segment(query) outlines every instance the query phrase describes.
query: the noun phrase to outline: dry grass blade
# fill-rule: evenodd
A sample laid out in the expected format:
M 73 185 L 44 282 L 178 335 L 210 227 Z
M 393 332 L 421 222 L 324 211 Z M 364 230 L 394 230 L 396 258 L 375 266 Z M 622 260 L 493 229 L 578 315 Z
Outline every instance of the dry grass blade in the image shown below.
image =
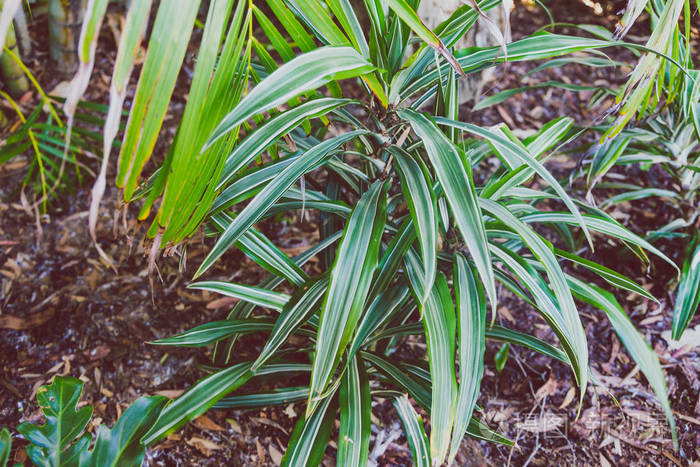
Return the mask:
M 103 157 L 99 173 L 91 192 L 91 202 L 89 210 L 89 230 L 93 243 L 101 256 L 111 264 L 113 263 L 97 242 L 96 233 L 97 218 L 100 204 L 106 185 L 106 174 L 110 156 L 112 144 L 118 132 L 122 108 L 126 95 L 126 88 L 140 45 L 142 34 L 151 6 L 151 0 L 144 0 L 132 3 L 127 14 L 126 23 L 121 35 L 110 87 L 110 103 L 103 134 Z

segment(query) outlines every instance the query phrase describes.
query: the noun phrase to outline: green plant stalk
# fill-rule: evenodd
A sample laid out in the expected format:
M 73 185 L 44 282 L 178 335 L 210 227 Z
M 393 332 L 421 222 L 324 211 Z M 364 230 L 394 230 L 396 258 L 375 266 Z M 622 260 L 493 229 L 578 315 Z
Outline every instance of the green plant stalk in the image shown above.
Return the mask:
M 58 73 L 67 77 L 76 72 L 78 68 L 78 50 L 79 40 L 86 0 L 49 0 L 49 46 L 50 56 Z
M 4 51 L 0 57 L 0 73 L 7 89 L 10 95 L 17 98 L 21 96 L 29 90 L 29 83 L 21 67 L 13 57 L 8 52 Z M 10 25 L 5 41 L 5 47 L 18 57 L 20 56 L 14 29 L 14 25 Z

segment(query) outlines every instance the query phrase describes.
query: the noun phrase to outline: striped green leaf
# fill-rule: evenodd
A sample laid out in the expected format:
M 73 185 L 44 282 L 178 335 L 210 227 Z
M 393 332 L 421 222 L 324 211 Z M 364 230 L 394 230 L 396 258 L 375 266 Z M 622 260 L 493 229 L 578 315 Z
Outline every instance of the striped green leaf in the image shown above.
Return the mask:
M 425 330 L 432 387 L 430 450 L 432 459 L 439 465 L 444 461 L 448 453 L 450 438 L 455 417 L 455 406 L 457 395 L 457 386 L 454 363 L 456 331 L 456 319 L 455 312 L 445 276 L 440 272 L 436 278 L 435 285 L 431 290 L 425 302 L 420 308 Z M 423 295 L 418 279 L 420 275 L 420 264 L 415 254 L 409 254 L 406 259 L 406 266 L 409 277 L 418 297 Z
M 398 309 L 405 301 L 409 295 L 409 290 L 407 286 L 403 284 L 397 284 L 378 295 L 368 308 L 359 326 L 350 349 L 349 356 L 354 356 L 359 349 L 367 344 L 367 339 L 379 328 L 390 320 Z
M 416 467 L 430 467 L 432 466 L 428 444 L 428 439 L 420 416 L 416 413 L 407 397 L 405 395 L 395 398 L 394 406 L 402 422 L 404 428 L 404 432 L 410 448 Z
M 676 264 L 659 250 L 642 238 L 617 223 L 605 218 L 599 216 L 583 215 L 583 220 L 589 229 L 599 232 L 624 241 L 637 246 L 653 253 L 657 256 L 664 260 L 680 272 Z M 557 212 L 537 212 L 523 216 L 519 219 L 527 223 L 541 222 L 548 223 L 563 223 L 571 225 L 579 225 L 579 220 L 569 213 Z
M 273 143 L 308 119 L 319 117 L 350 102 L 346 99 L 324 98 L 311 100 L 291 109 L 281 113 L 264 124 L 260 126 L 237 146 L 227 157 L 218 185 L 219 189 L 226 185 L 235 177 L 237 173 Z
M 684 262 L 680 282 L 676 294 L 676 300 L 673 313 L 672 334 L 673 339 L 680 340 L 681 337 L 700 305 L 700 236 L 696 235 L 695 239 L 691 244 Z
M 269 333 L 273 328 L 273 323 L 267 320 L 253 319 L 242 319 L 238 320 L 217 321 L 209 322 L 174 336 L 150 342 L 155 345 L 170 345 L 184 347 L 199 347 L 211 344 L 235 334 L 242 335 L 257 332 L 264 332 Z
M 253 372 L 263 365 L 284 343 L 291 334 L 299 327 L 305 323 L 308 318 L 320 308 L 321 300 L 325 293 L 328 283 L 327 279 L 324 278 L 313 282 L 300 289 L 297 293 L 283 309 L 275 324 L 269 339 L 253 364 L 252 368 Z
M 559 249 L 554 249 L 555 253 L 560 256 L 584 267 L 594 272 L 610 284 L 616 287 L 633 292 L 658 303 L 660 302 L 644 288 L 629 278 L 613 270 L 599 264 L 576 255 Z
M 413 8 L 404 0 L 387 0 L 386 2 L 391 9 L 405 22 L 418 37 L 444 57 L 447 61 L 461 76 L 465 74 L 456 60 L 438 37 L 427 27 L 423 23 Z
M 152 444 L 178 429 L 191 420 L 201 415 L 227 394 L 244 384 L 252 375 L 250 371 L 251 362 L 243 362 L 208 376 L 202 379 L 163 410 L 155 423 L 142 439 L 141 443 L 147 446 Z
M 189 285 L 188 288 L 198 290 L 203 290 L 216 293 L 246 301 L 255 305 L 279 311 L 281 311 L 290 299 L 290 296 L 286 294 L 272 291 L 257 287 L 234 283 L 230 283 L 218 281 L 204 281 L 195 283 Z
M 568 365 L 570 364 L 569 360 L 564 352 L 548 343 L 536 337 L 497 325 L 486 328 L 486 338 L 515 344 L 525 347 L 538 352 L 542 354 L 558 360 Z
M 352 3 L 348 0 L 326 0 L 329 6 L 338 20 L 346 34 L 357 50 L 365 57 L 369 58 L 370 53 L 369 46 L 365 38 L 363 28 L 355 13 Z
M 615 331 L 632 358 L 637 364 L 646 377 L 657 396 L 671 428 L 674 447 L 678 449 L 678 443 L 675 422 L 668 398 L 668 393 L 663 372 L 657 355 L 637 330 L 618 302 L 611 293 L 597 287 L 589 285 L 569 275 L 567 278 L 574 293 L 582 300 L 600 309 L 605 312 Z
M 222 399 L 215 404 L 213 408 L 240 409 L 263 408 L 276 405 L 285 405 L 290 403 L 299 402 L 307 399 L 309 390 L 307 386 L 295 387 L 277 389 L 267 392 L 230 396 Z
M 298 286 L 303 284 L 308 278 L 307 274 L 287 255 L 282 251 L 263 234 L 255 228 L 249 228 L 236 243 L 236 246 L 258 265 L 275 275 L 287 280 L 290 283 Z M 212 215 L 210 219 L 213 225 L 220 231 L 225 231 L 233 220 L 228 214 L 223 213 Z
M 324 392 L 345 348 L 354 334 L 369 291 L 370 282 L 376 268 L 382 233 L 384 231 L 386 214 L 386 182 L 379 181 L 374 183 L 358 202 L 346 226 L 331 272 L 330 281 L 322 308 L 310 386 L 311 391 L 307 411 L 309 415 L 324 396 Z
M 371 421 L 371 403 L 369 382 L 364 367 L 364 363 L 355 356 L 351 361 L 343 377 L 339 392 L 340 406 L 340 423 L 337 460 L 337 466 L 358 467 L 366 466 L 368 462 Z
M 438 236 L 437 213 L 437 203 L 435 195 L 431 188 L 432 183 L 426 167 L 420 159 L 395 146 L 387 148 L 397 162 L 401 181 L 401 188 L 409 208 L 420 244 L 423 267 L 423 289 L 427 295 L 421 296 L 421 301 L 425 300 L 434 282 L 437 269 L 437 246 Z
M 332 81 L 361 75 L 373 71 L 373 67 L 354 49 L 350 47 L 322 47 L 299 56 L 277 69 L 251 90 L 231 112 L 226 115 L 210 135 L 206 146 L 210 146 L 217 140 L 248 119 L 255 115 L 273 108 L 307 91 L 316 89 Z
M 586 335 L 561 267 L 551 249 L 540 236 L 526 224 L 513 215 L 507 208 L 494 201 L 482 199 L 481 204 L 483 209 L 502 222 L 519 236 L 537 258 L 546 271 L 551 287 L 561 311 L 562 325 L 574 346 L 576 356 L 572 361 L 576 378 L 581 388 L 581 398 L 584 395 L 588 380 L 588 350 Z
M 512 271 L 514 275 L 532 294 L 537 307 L 536 309 L 550 326 L 558 338 L 570 364 L 577 380 L 584 371 L 587 379 L 587 367 L 581 368 L 580 361 L 587 358 L 587 354 L 582 356 L 577 354 L 576 336 L 573 336 L 568 328 L 567 323 L 551 292 L 538 273 L 521 258 L 510 251 L 492 244 L 491 251 Z
M 409 122 L 418 136 L 422 140 L 436 174 L 449 203 L 457 225 L 464 241 L 475 262 L 476 267 L 485 285 L 487 295 L 493 311 L 497 304 L 494 275 L 487 246 L 487 241 L 481 213 L 477 201 L 473 182 L 469 168 L 465 166 L 456 148 L 427 116 L 411 110 L 401 110 L 397 112 L 400 117 Z
M 462 254 L 456 253 L 455 258 L 454 286 L 456 299 L 458 323 L 459 349 L 458 355 L 459 363 L 459 385 L 455 413 L 455 419 L 450 448 L 449 465 L 453 462 L 470 421 L 480 389 L 480 384 L 483 374 L 483 364 L 485 348 L 486 308 L 486 301 L 482 287 L 476 281 L 466 258 Z
M 339 146 L 357 136 L 368 133 L 363 130 L 349 132 L 322 142 L 311 148 L 287 167 L 257 194 L 226 229 L 200 266 L 194 277 L 198 277 L 203 273 L 255 223 L 264 216 L 266 210 L 276 201 L 304 174 L 318 167 L 325 160 L 330 157 L 333 151 Z
M 422 407 L 427 410 L 431 407 L 431 395 L 430 388 L 420 383 L 406 373 L 402 367 L 395 365 L 386 359 L 374 353 L 366 352 L 360 352 L 361 358 L 367 361 L 392 383 L 393 386 L 402 391 L 407 391 L 410 396 Z
M 475 125 L 437 117 L 436 122 L 463 130 L 484 138 L 491 144 L 495 151 L 510 159 L 517 159 L 520 163 L 530 167 L 552 187 L 577 220 L 588 240 L 590 245 L 592 245 L 592 240 L 587 226 L 584 222 L 580 211 L 576 205 L 556 179 L 537 159 L 533 157 L 527 149 L 511 141 L 500 136 L 492 130 L 479 127 Z
M 286 451 L 281 463 L 281 467 L 312 466 L 319 466 L 331 435 L 337 407 L 337 399 L 336 395 L 331 395 L 321 402 L 309 416 L 300 418 L 293 431 Z
M 348 39 L 338 27 L 328 13 L 323 4 L 318 0 L 285 0 L 287 5 L 321 41 L 327 44 L 337 46 L 346 46 L 350 45 Z

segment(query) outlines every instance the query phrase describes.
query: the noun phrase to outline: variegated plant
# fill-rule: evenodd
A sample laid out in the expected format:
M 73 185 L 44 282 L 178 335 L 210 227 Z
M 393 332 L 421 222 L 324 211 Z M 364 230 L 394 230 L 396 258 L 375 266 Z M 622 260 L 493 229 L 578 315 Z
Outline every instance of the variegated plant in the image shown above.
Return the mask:
M 336 415 L 340 413 L 337 461 L 346 467 L 368 464 L 372 398 L 393 398 L 417 465 L 437 465 L 454 460 L 464 435 L 509 444 L 509 440 L 489 429 L 480 419 L 477 405 L 486 338 L 524 346 L 570 365 L 582 399 L 591 380 L 587 342 L 575 299 L 601 308 L 653 388 L 676 436 L 660 361 L 611 294 L 566 273 L 561 262 L 575 262 L 612 285 L 655 300 L 645 289 L 621 274 L 553 245 L 575 251 L 594 245 L 595 235 L 612 236 L 644 257 L 644 250 L 676 266 L 650 243 L 627 230 L 603 212 L 569 196 L 544 165 L 553 148 L 571 136 L 572 119 L 557 118 L 523 141 L 505 127 L 485 128 L 459 120 L 457 79 L 505 61 L 539 60 L 619 44 L 608 40 L 542 33 L 496 47 L 453 50 L 453 44 L 469 30 L 481 13 L 501 3 L 497 0 L 482 0 L 476 10 L 468 2 L 432 32 L 415 15 L 418 0 L 365 0 L 359 8 L 348 0 L 266 0 L 266 8 L 241 0 L 170 0 L 159 5 L 121 148 L 117 181 L 126 201 L 142 200 L 141 219 L 151 218 L 155 248 L 184 241 L 204 222 L 217 241 L 195 275 L 202 276 L 228 249 L 238 248 L 270 274 L 257 287 L 209 280 L 190 286 L 240 299 L 225 320 L 208 323 L 155 344 L 197 347 L 216 345 L 210 374 L 165 408 L 142 442 L 151 445 L 212 407 L 256 407 L 305 400 L 306 410 L 296 425 L 283 460 L 284 465 L 318 465 L 326 449 Z M 164 163 L 147 179 L 142 176 L 162 125 L 198 12 L 206 3 L 208 10 L 185 111 Z M 260 221 L 280 212 L 318 211 L 320 242 L 292 259 L 254 226 Z M 117 118 L 151 0 L 132 0 L 113 76 L 110 118 Z M 558 346 L 494 323 L 499 287 L 506 288 L 532 306 L 557 336 Z M 268 335 L 267 342 L 255 360 L 241 360 L 236 353 L 237 337 L 254 332 Z M 416 363 L 397 358 L 397 343 L 410 334 L 427 342 L 425 359 Z M 256 380 L 274 375 L 278 380 L 293 374 L 307 375 L 308 384 L 255 394 Z M 342 80 L 353 80 L 364 95 L 356 100 L 344 97 Z M 87 64 L 96 28 L 85 26 L 82 44 Z M 318 254 L 324 273 L 312 277 L 303 265 Z M 430 437 L 406 395 L 430 415 Z M 105 141 L 106 153 L 116 133 L 115 121 L 108 118 Z M 90 0 L 88 9 L 98 16 L 107 2 Z M 562 238 L 543 237 L 538 226 L 548 226 Z M 102 189 L 95 189 L 94 216 Z M 528 187 L 536 176 L 543 189 Z

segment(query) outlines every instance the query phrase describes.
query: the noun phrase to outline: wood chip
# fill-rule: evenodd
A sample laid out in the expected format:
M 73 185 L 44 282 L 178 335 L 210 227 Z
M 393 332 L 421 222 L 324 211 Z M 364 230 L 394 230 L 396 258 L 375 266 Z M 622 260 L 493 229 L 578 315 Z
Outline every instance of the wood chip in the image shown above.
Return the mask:
M 186 441 L 187 444 L 194 447 L 206 456 L 211 456 L 212 452 L 213 451 L 222 449 L 222 446 L 209 440 L 202 438 L 193 436 L 193 437 Z
M 515 324 L 516 322 L 515 318 L 513 316 L 510 311 L 507 307 L 502 306 L 498 308 L 498 313 L 501 315 L 506 319 L 512 323 Z
M 173 399 L 178 397 L 185 392 L 181 388 L 180 390 L 174 389 L 176 390 L 163 390 L 155 392 L 155 395 L 160 395 Z
M 194 420 L 195 425 L 204 430 L 213 431 L 225 431 L 225 428 L 219 425 L 208 417 L 203 415 L 198 417 Z
M 567 392 L 564 399 L 559 407 L 559 409 L 563 409 L 567 407 L 574 399 L 576 394 L 576 391 L 574 387 L 571 387 Z
M 52 308 L 45 309 L 47 310 L 32 314 L 25 318 L 4 314 L 0 316 L 0 329 L 24 330 L 39 326 L 44 324 L 50 320 L 54 315 L 56 311 Z
M 266 459 L 266 453 L 258 439 L 256 437 L 255 443 L 260 464 L 261 463 Z
M 234 305 L 239 300 L 231 297 L 221 297 L 223 298 L 216 299 L 210 302 L 205 307 L 210 310 L 214 310 Z
M 550 378 L 536 391 L 535 395 L 536 401 L 541 401 L 545 397 L 549 397 L 553 396 L 556 392 L 558 387 L 558 382 L 550 376 Z
M 274 447 L 271 443 L 268 447 L 269 454 L 271 458 L 275 465 L 280 466 L 282 461 L 283 456 L 281 452 Z

